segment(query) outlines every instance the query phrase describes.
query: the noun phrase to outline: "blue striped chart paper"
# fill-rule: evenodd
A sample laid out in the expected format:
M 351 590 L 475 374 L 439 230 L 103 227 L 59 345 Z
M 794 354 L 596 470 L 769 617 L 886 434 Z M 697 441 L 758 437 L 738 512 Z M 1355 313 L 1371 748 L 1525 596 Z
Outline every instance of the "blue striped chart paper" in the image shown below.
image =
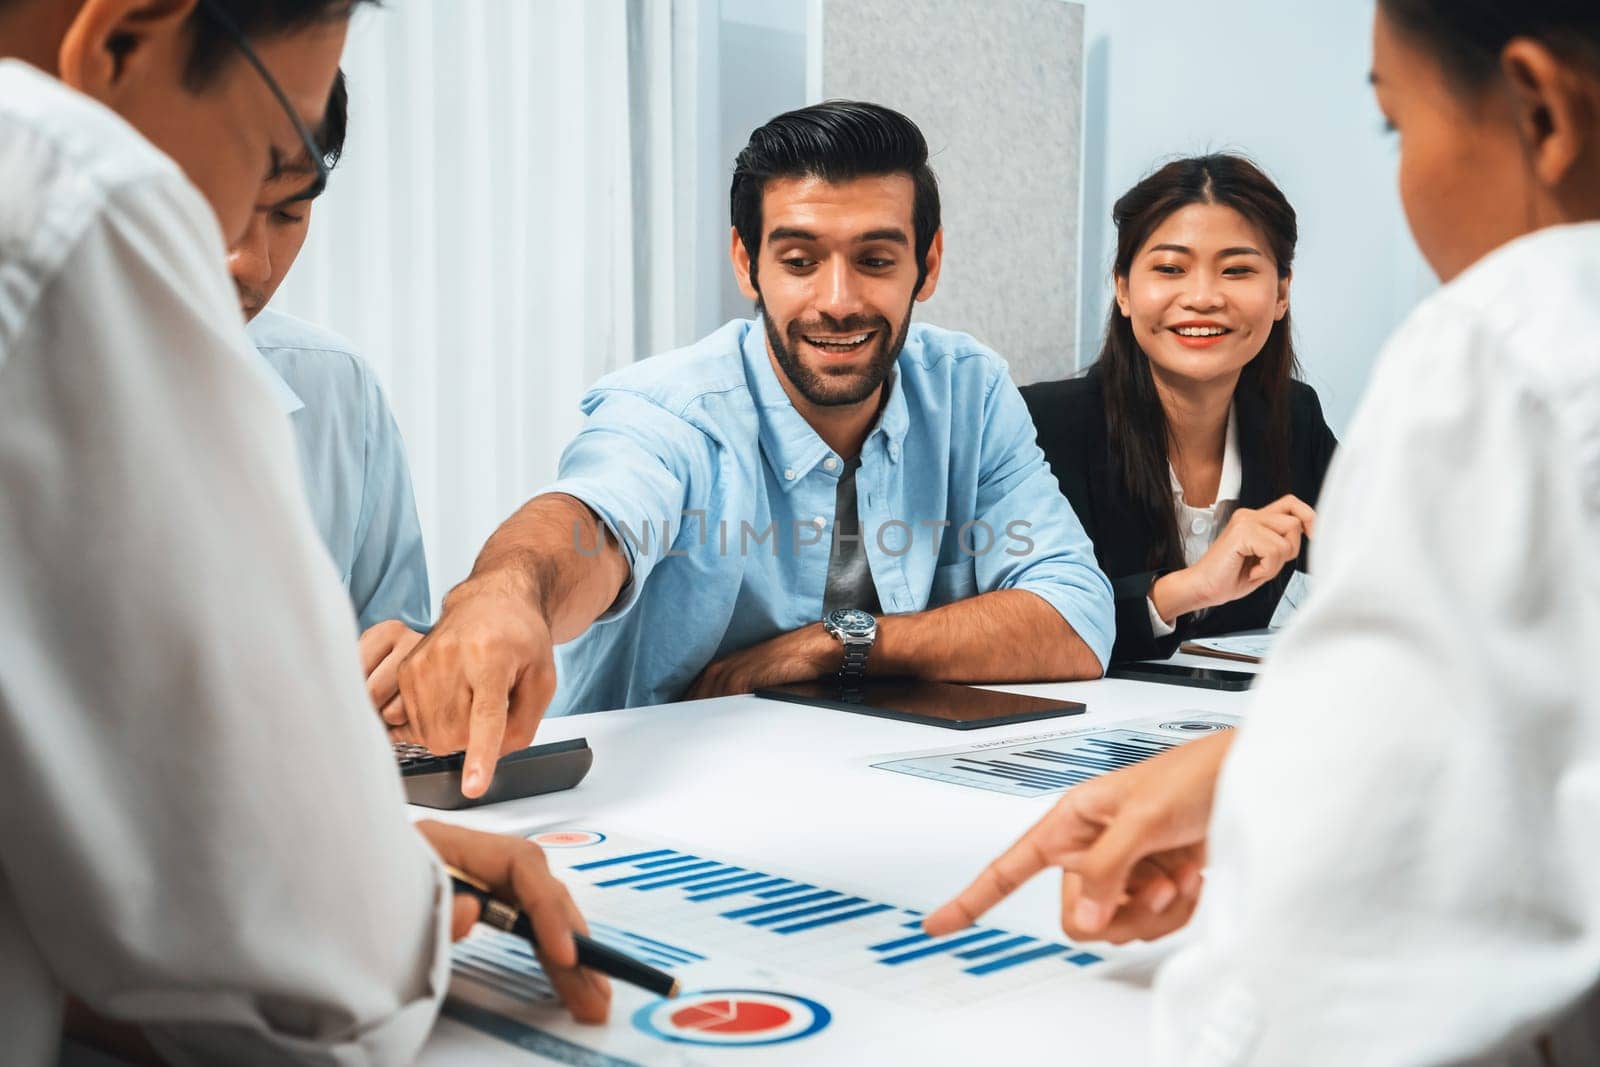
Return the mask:
M 499 1056 L 609 1067 L 642 1063 L 691 1065 L 726 1060 L 743 1064 L 758 1049 L 764 1063 L 848 1062 L 851 1052 L 895 1034 L 906 1049 L 947 1050 L 973 1011 L 1004 1010 L 1023 994 L 1065 1004 L 1085 977 L 1109 968 L 1114 950 L 980 924 L 937 939 L 921 932 L 922 912 L 841 883 L 829 885 L 684 844 L 617 833 L 607 826 L 548 827 L 529 837 L 561 842 L 545 850 L 552 870 L 569 889 L 596 939 L 673 973 L 686 992 L 676 1000 L 661 1000 L 617 982 L 609 1026 L 578 1026 L 564 1015 L 531 947 L 519 938 L 480 926 L 453 948 L 451 993 L 442 1014 L 456 1026 L 455 1041 L 489 1042 Z
M 700 852 L 609 835 L 591 848 L 548 852 L 553 871 L 568 886 L 599 940 L 673 973 L 706 968 L 731 958 L 760 963 L 796 975 L 932 1008 L 960 1005 L 1089 969 L 1103 963 L 1103 955 L 1066 942 L 981 925 L 936 939 L 920 932 L 921 913 L 862 893 L 795 879 L 773 870 L 725 861 Z M 515 938 L 481 929 L 454 950 L 457 975 L 525 997 L 551 996 L 530 949 Z
M 1235 727 L 1239 717 L 1215 712 L 1180 712 L 1173 715 L 1131 722 L 1050 732 L 950 748 L 877 757 L 870 763 L 875 768 L 963 786 L 1024 797 L 1058 794 L 1084 781 L 1140 762 L 1192 739 Z

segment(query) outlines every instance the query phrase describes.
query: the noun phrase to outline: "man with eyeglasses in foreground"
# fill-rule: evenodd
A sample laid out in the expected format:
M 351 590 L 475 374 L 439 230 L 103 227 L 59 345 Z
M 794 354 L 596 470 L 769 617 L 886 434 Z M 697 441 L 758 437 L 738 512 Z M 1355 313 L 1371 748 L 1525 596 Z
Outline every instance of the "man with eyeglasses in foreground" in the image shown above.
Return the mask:
M 578 970 L 570 935 L 583 921 L 531 843 L 431 824 L 409 827 L 388 745 L 365 700 L 348 606 L 310 520 L 287 429 L 243 333 L 222 267 L 225 243 L 244 231 L 263 178 L 304 152 L 323 183 L 327 169 L 310 130 L 321 122 L 353 3 L 336 0 L 0 0 L 0 516 L 0 733 L 8 763 L 0 784 L 0 1026 L 8 1064 L 55 1063 L 66 995 L 100 1016 L 139 1027 L 160 1055 L 177 1062 L 392 1063 L 411 1059 L 430 1028 L 448 979 L 447 939 L 472 925 L 477 905 L 450 896 L 438 856 L 491 884 L 531 912 L 553 983 L 580 1019 L 603 1019 L 609 999 L 605 980 Z

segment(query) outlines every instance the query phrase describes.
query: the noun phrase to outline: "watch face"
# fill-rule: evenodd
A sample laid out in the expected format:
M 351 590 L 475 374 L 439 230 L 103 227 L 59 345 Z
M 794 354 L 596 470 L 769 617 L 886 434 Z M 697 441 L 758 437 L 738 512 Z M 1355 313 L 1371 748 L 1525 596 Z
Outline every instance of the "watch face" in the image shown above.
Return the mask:
M 831 612 L 827 619 L 834 627 L 846 635 L 855 636 L 864 636 L 873 632 L 877 623 L 871 614 L 857 609 L 844 609 Z

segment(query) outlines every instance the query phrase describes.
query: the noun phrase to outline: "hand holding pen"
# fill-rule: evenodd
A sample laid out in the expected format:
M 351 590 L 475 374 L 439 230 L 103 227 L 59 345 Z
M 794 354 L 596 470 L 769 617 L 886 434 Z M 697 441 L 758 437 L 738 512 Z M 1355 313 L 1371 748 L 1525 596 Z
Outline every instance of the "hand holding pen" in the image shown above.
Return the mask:
M 447 866 L 454 867 L 500 899 L 517 901 L 535 937 L 535 950 L 553 988 L 576 1020 L 587 1023 L 605 1022 L 612 992 L 607 977 L 580 965 L 574 935 L 588 935 L 588 927 L 564 886 L 551 874 L 541 848 L 524 839 L 472 830 L 426 819 L 415 825 Z M 458 940 L 466 935 L 481 916 L 481 898 L 470 892 L 454 897 L 451 937 Z

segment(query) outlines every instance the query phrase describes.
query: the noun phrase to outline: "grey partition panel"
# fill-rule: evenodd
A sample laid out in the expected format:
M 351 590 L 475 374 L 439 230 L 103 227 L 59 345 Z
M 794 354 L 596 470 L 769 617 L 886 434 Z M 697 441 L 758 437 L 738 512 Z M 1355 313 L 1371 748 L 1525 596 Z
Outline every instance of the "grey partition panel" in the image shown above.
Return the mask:
M 1083 6 L 1058 0 L 825 0 L 822 24 L 822 97 L 866 99 L 897 108 L 915 120 L 928 138 L 942 192 L 945 244 L 943 275 L 934 298 L 918 308 L 922 320 L 970 332 L 1006 357 L 1019 384 L 1072 373 L 1076 335 L 1083 33 Z

